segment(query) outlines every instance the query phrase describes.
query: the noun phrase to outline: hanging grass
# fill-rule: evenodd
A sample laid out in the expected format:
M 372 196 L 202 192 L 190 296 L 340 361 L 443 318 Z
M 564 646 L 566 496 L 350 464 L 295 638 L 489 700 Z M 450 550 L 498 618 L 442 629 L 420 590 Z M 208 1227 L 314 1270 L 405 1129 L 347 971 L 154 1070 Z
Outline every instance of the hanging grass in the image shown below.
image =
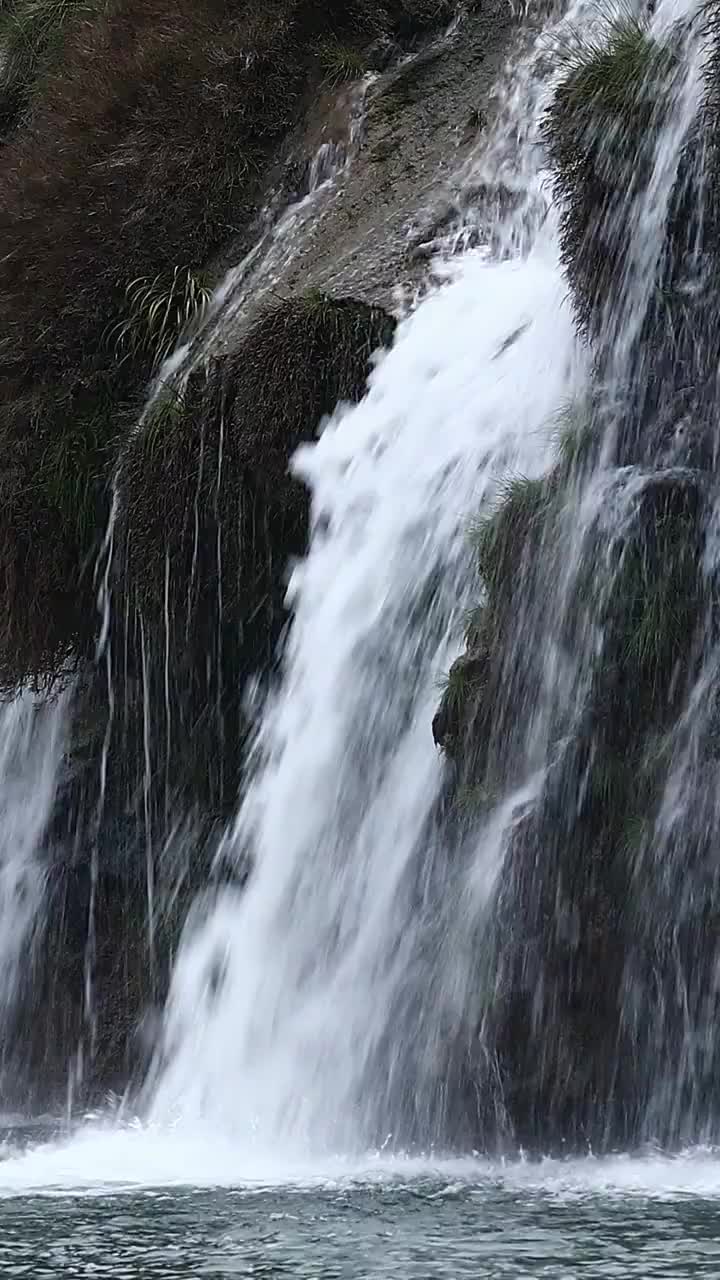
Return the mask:
M 0 637 L 0 693 L 10 692 L 26 681 L 41 687 L 93 650 L 98 617 L 93 579 L 96 551 L 103 534 L 106 517 L 106 478 L 114 457 L 117 438 L 125 429 L 122 409 L 96 388 L 94 392 L 51 400 L 43 389 L 0 405 L 0 434 L 7 462 L 0 472 L 0 598 L 3 603 L 3 625 Z
M 472 525 L 470 536 L 476 555 L 479 574 L 488 594 L 490 606 L 494 608 L 500 605 L 516 587 L 522 574 L 523 560 L 531 545 L 538 547 L 546 527 L 546 520 L 556 493 L 555 479 L 552 475 L 533 479 L 521 476 L 510 476 L 503 483 L 495 510 Z
M 591 463 L 596 457 L 602 435 L 597 407 L 590 400 L 580 399 L 567 402 L 556 415 L 553 426 L 553 440 L 557 453 L 560 470 L 568 478 Z
M 302 486 L 289 475 L 289 460 L 298 444 L 314 435 L 322 419 L 341 400 L 358 400 L 364 392 L 373 351 L 391 341 L 395 323 L 384 311 L 347 299 L 335 300 L 317 293 L 276 305 L 258 321 L 237 352 L 214 363 L 207 376 L 199 371 L 180 399 L 163 396 L 121 453 L 119 476 L 127 589 L 142 606 L 150 609 L 164 601 L 166 559 L 172 566 L 172 596 L 180 609 L 193 595 L 217 590 L 222 576 L 224 605 L 253 609 L 257 603 L 253 585 L 257 569 L 254 549 L 261 543 L 282 574 L 285 557 L 295 548 L 298 529 L 304 538 L 306 502 Z M 289 537 L 290 548 L 283 547 L 283 528 Z
M 650 35 L 647 22 L 623 11 L 589 35 L 573 31 L 555 50 L 563 72 L 543 125 L 543 137 L 555 175 L 555 189 L 561 211 L 560 237 L 562 254 L 580 324 L 586 333 L 596 335 L 608 325 L 627 282 L 629 235 L 632 204 L 649 181 L 655 150 L 671 99 L 674 80 L 680 68 L 679 36 L 672 36 L 662 45 Z
M 111 327 L 106 337 L 119 360 L 149 356 L 154 369 L 160 365 L 184 337 L 188 336 L 203 320 L 212 292 L 204 285 L 200 276 L 187 268 L 176 267 L 168 277 L 157 275 L 151 280 L 140 278 L 126 288 L 127 316 Z
M 349 299 L 335 300 L 316 293 L 276 305 L 260 316 L 237 350 L 195 371 L 179 395 L 166 388 L 127 440 L 120 455 L 117 477 L 119 505 L 113 579 L 116 621 L 122 629 L 114 653 L 141 653 L 152 702 L 168 720 L 167 733 L 159 731 L 151 745 L 153 778 L 206 810 L 230 812 L 236 801 L 246 722 L 243 693 L 250 676 L 271 670 L 277 662 L 279 641 L 287 622 L 285 599 L 288 565 L 306 549 L 309 504 L 303 484 L 289 474 L 290 460 L 300 442 L 314 438 L 323 418 L 341 401 L 358 401 L 364 394 L 374 351 L 391 341 L 395 322 L 383 311 Z

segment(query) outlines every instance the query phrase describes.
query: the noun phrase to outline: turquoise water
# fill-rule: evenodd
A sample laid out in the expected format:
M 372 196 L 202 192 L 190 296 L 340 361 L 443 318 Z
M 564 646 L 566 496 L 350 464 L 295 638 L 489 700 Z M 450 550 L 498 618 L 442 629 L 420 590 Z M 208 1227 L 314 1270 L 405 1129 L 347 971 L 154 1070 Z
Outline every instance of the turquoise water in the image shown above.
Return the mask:
M 592 1278 L 720 1277 L 720 1159 L 708 1151 L 673 1159 L 664 1158 L 492 1163 L 480 1161 L 385 1161 L 376 1157 L 354 1167 L 341 1161 L 303 1168 L 246 1159 L 231 1144 L 141 1131 L 114 1132 L 100 1130 L 44 1146 L 17 1134 L 6 1143 L 0 1169 L 0 1277 L 93 1277 L 97 1280 L 179 1280 L 183 1278 L 258 1277 L 306 1280 L 424 1280 L 497 1277 L 506 1280 Z

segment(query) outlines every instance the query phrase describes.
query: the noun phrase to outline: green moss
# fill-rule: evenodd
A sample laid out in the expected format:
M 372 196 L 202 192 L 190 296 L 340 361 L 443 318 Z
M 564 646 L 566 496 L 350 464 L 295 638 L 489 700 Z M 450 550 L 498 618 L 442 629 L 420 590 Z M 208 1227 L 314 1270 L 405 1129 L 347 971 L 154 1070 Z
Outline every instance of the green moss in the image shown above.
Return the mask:
M 172 557 L 176 598 L 185 603 L 197 554 L 197 536 L 204 542 L 208 590 L 216 590 L 218 544 L 225 576 L 224 603 L 229 610 L 232 601 L 250 608 L 257 604 L 254 593 L 260 578 L 268 588 L 265 573 L 253 569 L 258 540 L 265 544 L 264 521 L 274 520 L 266 550 L 277 537 L 274 555 L 281 575 L 284 554 L 292 554 L 305 526 L 306 504 L 302 486 L 289 475 L 289 460 L 300 441 L 312 438 L 322 419 L 341 400 L 358 400 L 364 392 L 373 352 L 391 340 L 395 324 L 383 311 L 347 299 L 335 300 L 315 292 L 274 306 L 259 319 L 236 353 L 217 361 L 206 376 L 198 371 L 180 400 L 164 395 L 129 440 L 121 456 L 120 473 L 128 591 L 148 609 L 163 599 L 166 556 Z M 290 544 L 283 548 L 284 527 Z M 256 582 L 251 588 L 245 574 Z
M 498 797 L 491 787 L 484 784 L 461 784 L 455 792 L 453 799 L 453 806 L 461 818 L 473 819 L 492 808 L 497 802 Z
M 476 553 L 478 569 L 492 604 L 499 602 L 509 592 L 521 569 L 523 557 L 531 544 L 538 545 L 546 526 L 546 519 L 551 509 L 555 494 L 554 476 L 530 479 L 522 476 L 507 477 L 501 488 L 498 504 L 492 513 L 482 518 L 471 528 L 470 537 Z
M 686 663 L 702 613 L 701 600 L 699 531 L 696 512 L 692 508 L 673 505 L 665 501 L 654 510 L 652 526 L 633 539 L 624 552 L 614 590 L 616 600 L 612 607 L 619 612 L 622 632 L 622 661 L 650 691 L 667 688 L 677 663 Z

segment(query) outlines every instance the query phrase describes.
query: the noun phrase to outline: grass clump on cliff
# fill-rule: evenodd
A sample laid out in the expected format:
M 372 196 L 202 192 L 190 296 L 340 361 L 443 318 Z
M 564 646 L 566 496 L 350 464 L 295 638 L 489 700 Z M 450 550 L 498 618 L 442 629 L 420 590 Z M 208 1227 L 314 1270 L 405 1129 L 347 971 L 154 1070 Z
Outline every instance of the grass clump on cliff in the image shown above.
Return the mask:
M 195 374 L 181 399 L 161 401 L 125 446 L 119 464 L 128 588 L 144 607 L 163 600 L 166 556 L 171 558 L 174 598 L 185 605 L 194 589 L 202 591 L 224 573 L 223 602 L 251 603 L 247 573 L 252 577 L 253 547 L 269 530 L 257 518 L 260 507 L 272 512 L 279 543 L 275 554 L 282 554 L 282 523 L 304 523 L 306 505 L 302 486 L 289 476 L 289 460 L 300 441 L 312 438 L 323 416 L 343 400 L 358 401 L 364 393 L 374 351 L 390 342 L 395 324 L 385 312 L 350 299 L 334 300 L 317 293 L 276 305 L 258 319 L 237 352 L 215 361 L 208 375 Z M 199 572 L 198 550 L 204 550 L 209 578 L 192 580 Z M 219 534 L 222 564 L 216 563 Z
M 621 12 L 588 36 L 575 32 L 556 50 L 562 66 L 561 78 L 544 122 L 543 136 L 555 174 L 555 187 L 561 210 L 561 249 L 579 320 L 586 333 L 598 334 L 608 322 L 608 313 L 616 307 L 627 283 L 632 204 L 651 177 L 655 147 L 672 95 L 672 83 L 680 62 L 672 36 L 662 45 L 650 34 L 647 24 L 633 15 Z
M 512 476 L 506 479 L 501 489 L 497 506 L 491 513 L 477 521 L 471 530 L 471 539 L 476 553 L 478 570 L 487 593 L 490 607 L 499 607 L 518 584 L 521 577 L 524 557 L 540 545 L 554 493 L 554 479 L 552 475 L 536 478 Z
M 203 283 L 202 278 L 188 268 L 177 267 L 164 279 L 158 274 L 152 280 L 141 278 L 133 282 L 126 288 L 127 316 L 110 328 L 107 336 L 119 360 L 147 355 L 155 368 L 169 355 L 182 337 L 201 322 L 210 300 L 210 291 Z
M 5 135 L 29 115 L 34 100 L 42 89 L 43 77 L 58 67 L 62 54 L 64 41 L 71 24 L 94 19 L 108 10 L 110 0 L 7 0 L 0 15 L 0 136 Z
M 367 60 L 362 50 L 335 38 L 331 38 L 322 42 L 319 48 L 319 54 L 326 81 L 332 88 L 346 81 L 358 80 L 367 72 Z
M 339 401 L 357 401 L 364 395 L 373 352 L 391 340 L 395 324 L 384 311 L 350 299 L 334 299 L 315 293 L 276 305 L 259 317 L 237 349 L 193 373 L 179 394 L 165 388 L 121 451 L 117 481 L 119 500 L 114 581 L 120 617 L 127 620 L 128 634 L 117 648 L 142 646 L 153 698 L 173 722 L 166 736 L 172 757 L 152 763 L 196 799 L 205 794 L 213 805 L 235 803 L 245 721 L 242 694 L 249 676 L 273 668 L 287 616 L 284 608 L 288 564 L 306 549 L 309 504 L 304 486 L 290 474 L 290 461 L 299 443 L 314 437 L 324 415 L 331 413 Z M 162 732 L 151 750 L 165 750 Z

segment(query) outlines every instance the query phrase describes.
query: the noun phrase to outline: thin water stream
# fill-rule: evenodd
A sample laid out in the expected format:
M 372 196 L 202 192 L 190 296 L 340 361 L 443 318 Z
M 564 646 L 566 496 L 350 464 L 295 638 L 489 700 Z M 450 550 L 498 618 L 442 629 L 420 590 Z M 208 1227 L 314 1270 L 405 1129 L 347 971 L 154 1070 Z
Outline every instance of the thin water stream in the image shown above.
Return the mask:
M 546 50 L 564 21 L 553 17 L 537 45 L 508 75 L 495 135 L 468 167 L 467 180 L 514 191 L 480 246 L 436 268 L 444 280 L 401 324 L 393 348 L 379 356 L 365 400 L 353 409 L 342 405 L 292 463 L 313 494 L 308 556 L 293 569 L 288 592 L 294 615 L 278 687 L 267 702 L 253 750 L 250 782 L 220 851 L 224 862 L 253 865 L 248 885 L 205 893 L 190 914 L 172 978 L 163 1041 L 142 1097 L 66 1136 L 8 1123 L 0 1166 L 0 1275 L 397 1277 L 717 1276 L 720 1165 L 713 1149 L 582 1161 L 450 1160 L 435 1152 L 474 1144 L 453 1110 L 453 1048 L 467 1023 L 484 1028 L 500 991 L 504 954 L 494 915 L 509 848 L 524 820 L 546 801 L 558 757 L 585 714 L 604 631 L 588 625 L 577 653 L 563 649 L 563 615 L 586 561 L 587 541 L 601 537 L 605 596 L 612 594 L 611 560 L 648 479 L 640 468 L 611 469 L 606 455 L 566 512 L 563 572 L 543 581 L 542 609 L 516 607 L 511 653 L 523 659 L 532 646 L 539 675 L 531 708 L 506 706 L 495 733 L 514 749 L 512 782 L 456 845 L 442 822 L 446 771 L 430 732 L 441 679 L 462 646 L 463 621 L 477 591 L 467 534 L 469 524 L 496 501 L 508 473 L 536 480 L 554 463 L 556 414 L 588 390 L 593 360 L 578 338 L 560 260 L 558 219 L 538 137 L 553 81 Z M 0 854 L 0 927 L 10 995 L 39 910 L 35 854 L 53 800 L 60 736 L 54 720 L 39 761 L 26 745 L 22 700 L 2 722 L 9 772 L 0 797 L 34 798 L 33 822 L 4 821 Z M 701 50 L 689 41 L 686 67 L 654 159 L 653 178 L 629 225 L 636 283 L 621 337 L 630 349 L 651 296 L 673 183 L 696 111 Z M 231 322 L 252 257 L 214 301 L 212 327 Z M 549 990 L 540 965 L 527 979 L 538 1013 Z M 667 3 L 652 18 L 657 30 L 694 9 Z M 151 960 L 155 870 L 149 852 L 147 881 Z M 565 20 L 602 21 L 580 0 Z M 28 758 L 14 793 L 18 740 Z

